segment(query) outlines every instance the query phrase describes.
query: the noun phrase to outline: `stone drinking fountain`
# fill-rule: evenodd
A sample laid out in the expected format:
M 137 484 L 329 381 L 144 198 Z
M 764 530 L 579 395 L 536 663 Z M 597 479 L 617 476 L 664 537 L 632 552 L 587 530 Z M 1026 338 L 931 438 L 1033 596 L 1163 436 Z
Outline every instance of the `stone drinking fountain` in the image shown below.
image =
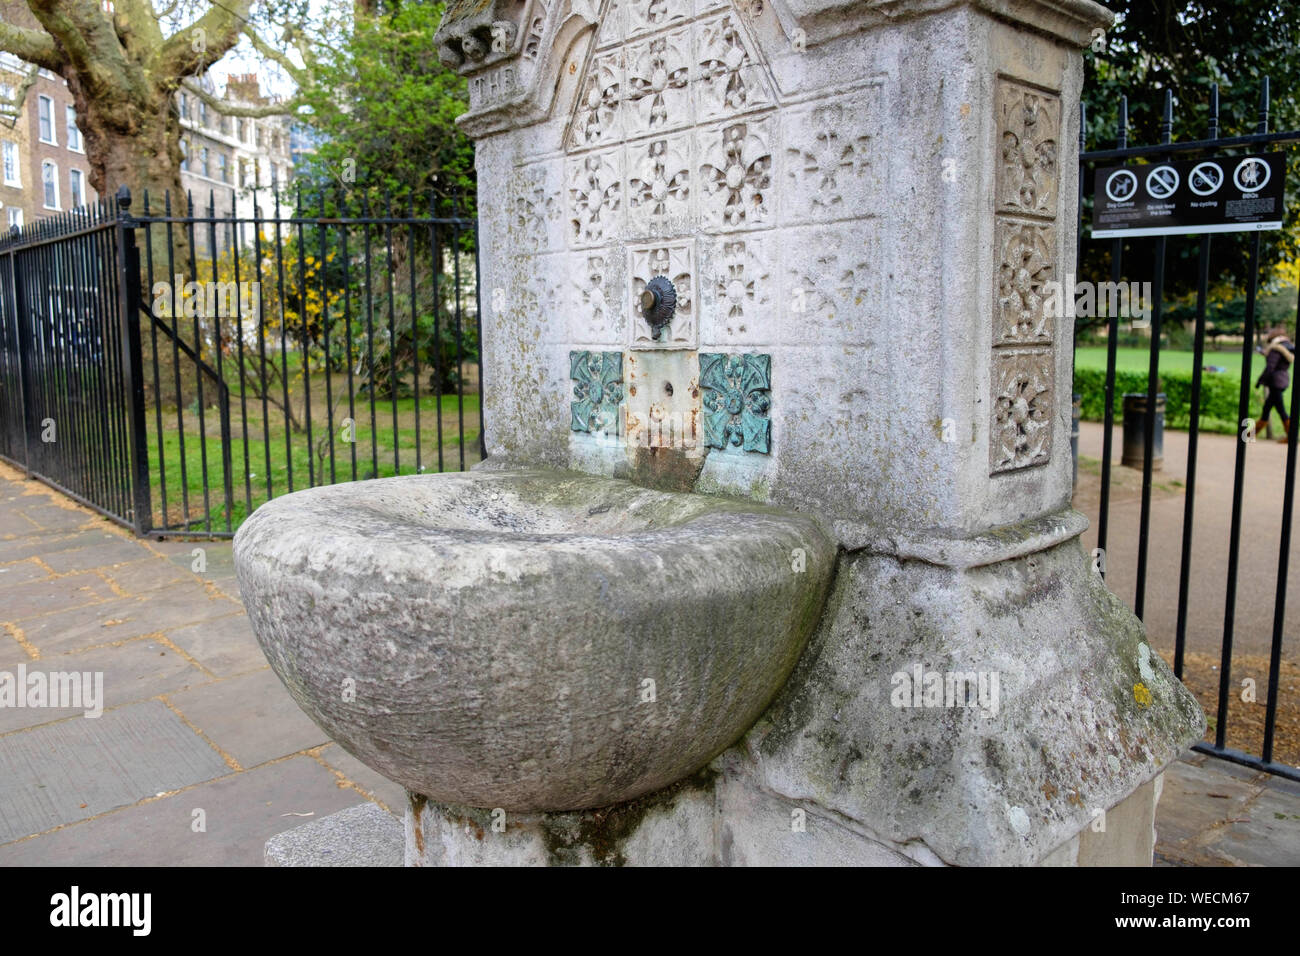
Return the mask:
M 1078 0 L 451 0 L 439 34 L 439 57 L 468 76 L 471 110 L 460 121 L 477 146 L 486 460 L 469 474 L 404 477 L 317 488 L 265 503 L 239 530 L 234 555 L 252 624 L 274 668 L 303 710 L 355 757 L 408 789 L 407 864 L 1150 864 L 1161 771 L 1205 726 L 1199 706 L 1147 644 L 1142 626 L 1110 593 L 1078 542 L 1087 521 L 1070 507 L 1071 321 L 1047 313 L 1045 288 L 1074 267 L 1080 50 L 1111 22 L 1102 6 Z

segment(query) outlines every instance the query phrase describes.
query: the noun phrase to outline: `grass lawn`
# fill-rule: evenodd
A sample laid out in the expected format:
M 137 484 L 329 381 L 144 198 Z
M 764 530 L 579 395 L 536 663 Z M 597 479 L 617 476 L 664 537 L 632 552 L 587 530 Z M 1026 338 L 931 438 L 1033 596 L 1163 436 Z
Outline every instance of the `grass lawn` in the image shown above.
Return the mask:
M 194 404 L 178 411 L 175 405 L 149 405 L 147 412 L 152 480 L 151 496 L 155 527 L 185 525 L 195 530 L 233 531 L 260 503 L 293 490 L 340 481 L 425 472 L 458 471 L 479 461 L 479 395 L 421 395 L 417 414 L 415 398 L 375 399 L 373 413 L 368 395 L 356 394 L 349 409 L 346 377 L 336 374 L 331 381 L 333 404 L 326 405 L 324 374 L 316 373 L 310 380 L 311 434 L 307 435 L 305 397 L 301 384 L 291 387 L 290 402 L 295 421 L 287 426 L 283 410 L 268 402 L 265 418 L 260 397 L 232 392 L 230 400 L 230 488 L 226 489 L 220 411 L 212 405 L 200 417 Z M 333 429 L 329 428 L 329 408 L 333 413 Z

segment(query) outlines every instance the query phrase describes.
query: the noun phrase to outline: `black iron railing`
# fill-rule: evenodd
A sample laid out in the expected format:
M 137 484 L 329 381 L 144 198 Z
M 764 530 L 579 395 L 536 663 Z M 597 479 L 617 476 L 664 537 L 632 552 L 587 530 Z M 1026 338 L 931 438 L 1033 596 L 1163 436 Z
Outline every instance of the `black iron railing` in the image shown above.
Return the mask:
M 476 231 L 474 220 L 427 214 L 384 197 L 377 211 L 365 190 L 296 191 L 261 209 L 251 196 L 209 194 L 204 208 L 187 196 L 181 209 L 122 191 L 116 201 L 42 220 L 0 242 L 0 456 L 143 534 L 229 536 L 260 502 L 303 487 L 378 476 L 464 469 L 482 457 Z
M 1193 545 L 1206 347 L 1207 304 L 1213 267 L 1223 268 L 1223 262 L 1212 258 L 1212 235 L 1112 239 L 1109 244 L 1109 281 L 1118 284 L 1125 275 L 1125 254 L 1150 264 L 1151 298 L 1145 408 L 1154 409 L 1160 385 L 1162 325 L 1165 315 L 1166 262 L 1170 242 L 1196 242 L 1197 272 L 1188 415 L 1187 466 L 1184 485 L 1176 618 L 1172 635 L 1151 634 L 1156 642 L 1172 636 L 1173 668 L 1180 679 L 1186 679 L 1189 602 L 1192 592 L 1190 571 L 1194 562 L 1223 562 L 1226 595 L 1214 706 L 1203 696 L 1215 738 L 1194 748 L 1261 770 L 1300 780 L 1300 769 L 1275 758 L 1287 585 L 1294 507 L 1297 428 L 1288 429 L 1284 495 L 1282 500 L 1266 696 L 1258 755 L 1228 744 L 1233 691 L 1233 671 L 1247 451 L 1252 438 L 1251 397 L 1261 261 L 1261 233 L 1250 235 L 1245 298 L 1245 319 L 1241 334 L 1240 383 L 1235 422 L 1246 426 L 1235 445 L 1227 554 L 1194 551 Z M 1083 224 L 1090 191 L 1088 170 L 1122 162 L 1163 162 L 1184 154 L 1248 151 L 1300 142 L 1300 130 L 1269 132 L 1269 87 L 1264 78 L 1255 132 L 1221 139 L 1218 86 L 1211 89 L 1208 129 L 1205 138 L 1174 143 L 1173 98 L 1166 90 L 1158 145 L 1129 146 L 1128 98 L 1121 100 L 1115 149 L 1086 150 L 1086 111 L 1081 115 L 1079 212 L 1080 216 L 1080 249 L 1077 267 L 1082 279 L 1086 235 Z M 1096 543 L 1101 554 L 1106 556 L 1110 529 L 1114 412 L 1121 316 L 1113 311 L 1106 321 L 1106 361 L 1100 493 Z M 1138 617 L 1146 619 L 1151 531 L 1155 414 L 1146 414 L 1143 423 L 1143 457 L 1133 610 Z M 1290 740 L 1288 754 L 1295 755 L 1300 742 Z M 1291 418 L 1295 421 L 1295 388 L 1291 398 Z M 1300 701 L 1290 699 L 1289 707 L 1300 707 Z

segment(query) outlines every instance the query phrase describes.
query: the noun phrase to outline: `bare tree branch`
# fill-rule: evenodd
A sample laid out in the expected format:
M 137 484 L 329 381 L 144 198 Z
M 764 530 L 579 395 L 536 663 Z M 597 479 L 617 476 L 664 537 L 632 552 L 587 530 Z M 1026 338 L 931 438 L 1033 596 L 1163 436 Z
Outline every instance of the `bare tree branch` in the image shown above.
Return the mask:
M 14 55 L 23 60 L 49 70 L 58 70 L 62 64 L 62 57 L 53 38 L 46 31 L 27 29 L 0 22 L 0 50 Z
M 301 104 L 297 98 L 261 106 L 241 106 L 233 104 L 228 100 L 220 99 L 201 87 L 196 79 L 187 76 L 182 82 L 182 86 L 220 114 L 233 117 L 260 118 L 275 116 L 293 115 Z
M 229 0 L 229 5 L 213 6 L 188 26 L 181 28 L 164 42 L 156 57 L 157 68 L 166 75 L 181 77 L 199 75 L 225 55 L 238 41 L 251 9 L 252 0 Z
M 308 85 L 310 74 L 310 53 L 304 52 L 302 43 L 295 43 L 295 47 L 303 57 L 308 68 L 301 67 L 283 52 L 270 45 L 249 25 L 244 28 L 244 36 L 248 38 L 255 51 L 265 58 L 277 63 L 289 74 L 291 78 L 301 86 Z

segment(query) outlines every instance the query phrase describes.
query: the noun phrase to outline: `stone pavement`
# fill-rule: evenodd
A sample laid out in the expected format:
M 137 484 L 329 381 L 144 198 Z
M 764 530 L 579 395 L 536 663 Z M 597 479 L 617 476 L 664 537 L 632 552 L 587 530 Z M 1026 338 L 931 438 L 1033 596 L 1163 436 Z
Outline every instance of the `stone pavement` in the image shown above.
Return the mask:
M 227 542 L 143 541 L 8 466 L 0 464 L 0 672 L 103 674 L 103 716 L 86 718 L 83 708 L 0 707 L 0 865 L 262 865 L 265 840 L 290 828 L 369 801 L 399 816 L 404 792 L 345 753 L 300 712 L 268 667 L 246 623 Z M 1300 785 L 1192 754 L 1168 773 L 1159 811 L 1158 862 L 1169 865 L 1300 864 Z
M 270 670 L 249 628 L 238 594 L 229 542 L 144 541 L 6 465 L 0 464 L 0 672 L 103 674 L 103 716 L 84 717 L 84 708 L 0 707 L 0 865 L 262 864 L 264 841 L 282 830 L 370 800 L 400 815 L 404 792 L 348 756 L 301 713 Z

